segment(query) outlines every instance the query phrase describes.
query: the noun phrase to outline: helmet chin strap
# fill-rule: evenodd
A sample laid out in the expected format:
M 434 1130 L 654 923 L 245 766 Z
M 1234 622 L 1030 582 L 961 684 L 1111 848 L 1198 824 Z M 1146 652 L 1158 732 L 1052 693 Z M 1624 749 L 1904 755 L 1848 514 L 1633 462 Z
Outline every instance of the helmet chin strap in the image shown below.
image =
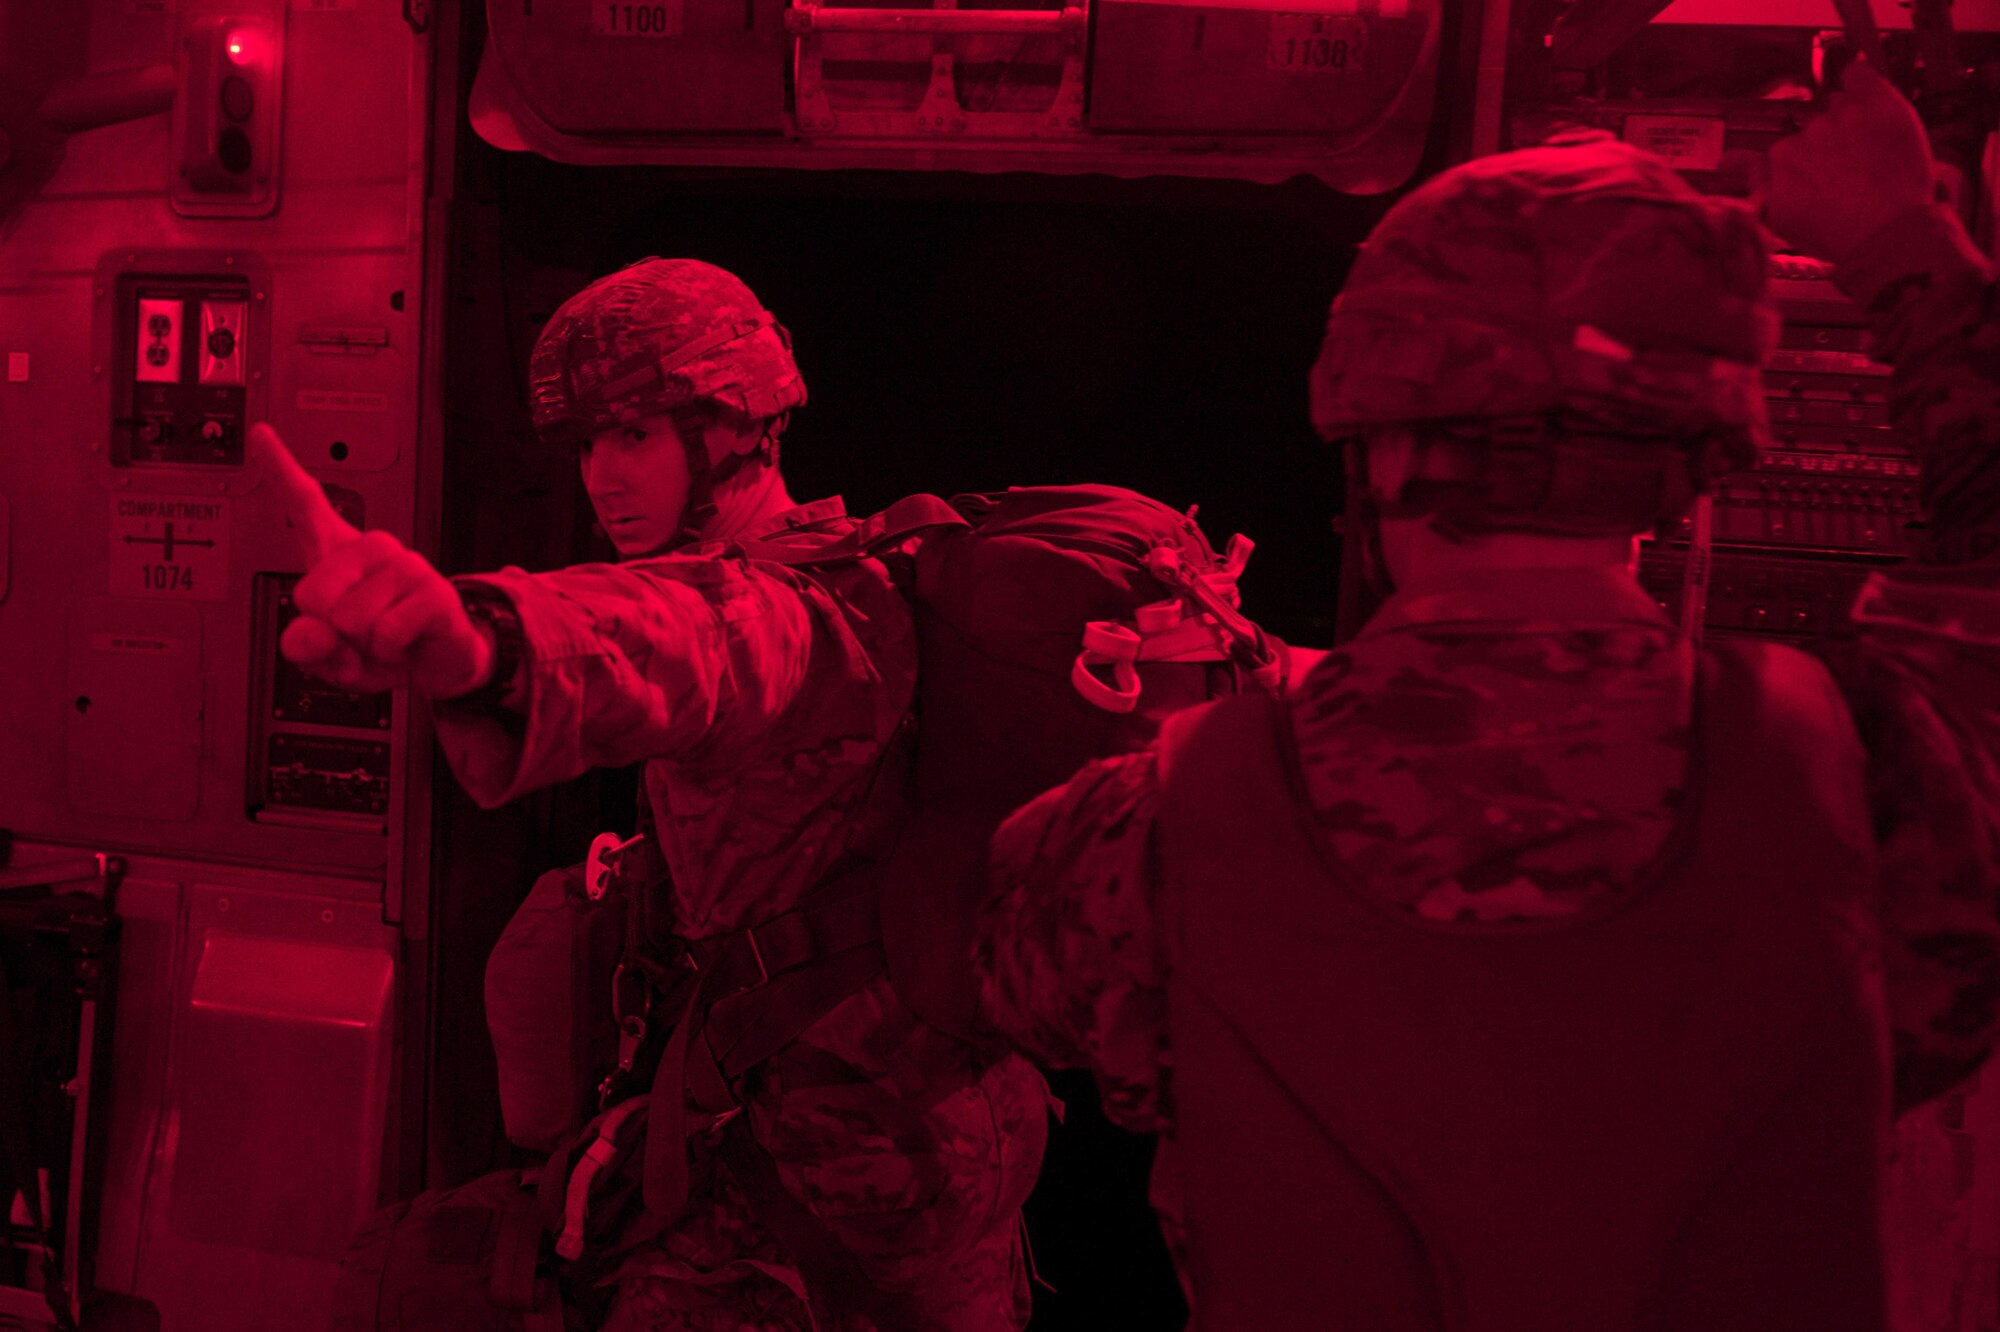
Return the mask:
M 665 553 L 699 541 L 703 531 L 716 514 L 715 488 L 720 479 L 710 461 L 705 440 L 698 438 L 691 442 L 684 441 L 689 477 L 689 489 L 681 511 L 679 528 L 659 553 Z
M 732 453 L 719 464 L 712 462 L 704 433 L 691 440 L 684 435 L 682 440 L 688 463 L 689 489 L 676 534 L 656 554 L 668 553 L 703 540 L 705 532 L 718 513 L 717 489 L 754 459 L 767 458 L 773 466 L 777 463 L 780 439 L 789 413 L 763 420 L 757 444 L 747 451 Z

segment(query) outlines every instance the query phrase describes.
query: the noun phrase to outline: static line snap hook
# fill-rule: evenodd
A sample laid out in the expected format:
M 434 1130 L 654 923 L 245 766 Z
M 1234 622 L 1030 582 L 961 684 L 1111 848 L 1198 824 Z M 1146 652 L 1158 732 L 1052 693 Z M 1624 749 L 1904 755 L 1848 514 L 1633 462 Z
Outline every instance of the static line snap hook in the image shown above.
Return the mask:
M 621 840 L 615 832 L 599 833 L 593 840 L 588 851 L 585 870 L 585 892 L 592 902 L 601 900 L 608 890 L 610 878 L 616 869 L 611 859 L 643 839 L 643 833 Z

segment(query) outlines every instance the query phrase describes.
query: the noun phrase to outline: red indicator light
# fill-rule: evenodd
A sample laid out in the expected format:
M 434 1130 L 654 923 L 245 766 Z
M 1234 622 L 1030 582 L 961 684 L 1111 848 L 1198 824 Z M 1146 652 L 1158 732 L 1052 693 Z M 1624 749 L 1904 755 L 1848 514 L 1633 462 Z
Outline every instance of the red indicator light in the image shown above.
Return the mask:
M 258 33 L 245 27 L 229 31 L 225 37 L 225 49 L 231 61 L 239 65 L 246 65 L 259 60 L 263 47 Z

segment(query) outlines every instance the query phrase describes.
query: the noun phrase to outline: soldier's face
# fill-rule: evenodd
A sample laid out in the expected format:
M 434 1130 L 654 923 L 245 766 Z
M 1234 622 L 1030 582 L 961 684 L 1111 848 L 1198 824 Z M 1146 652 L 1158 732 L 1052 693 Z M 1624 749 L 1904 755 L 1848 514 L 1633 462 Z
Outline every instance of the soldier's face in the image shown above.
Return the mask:
M 659 551 L 678 534 L 691 484 L 686 452 L 671 415 L 660 413 L 596 433 L 586 442 L 580 453 L 581 476 L 599 521 L 621 556 L 632 557 Z

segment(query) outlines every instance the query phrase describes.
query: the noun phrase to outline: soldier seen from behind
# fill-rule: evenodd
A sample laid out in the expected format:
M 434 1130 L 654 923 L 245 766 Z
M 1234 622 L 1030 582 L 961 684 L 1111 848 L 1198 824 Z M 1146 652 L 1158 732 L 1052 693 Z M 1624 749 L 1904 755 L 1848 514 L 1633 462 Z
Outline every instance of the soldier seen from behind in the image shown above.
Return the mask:
M 602 1116 L 564 1143 L 527 1189 L 514 1171 L 392 1208 L 358 1239 L 344 1266 L 336 1328 L 553 1330 L 602 1323 L 615 1331 L 912 1328 L 1012 1332 L 1028 1317 L 1017 1217 L 1039 1164 L 1046 1109 L 1041 1076 L 1015 1055 L 988 1056 L 923 1024 L 884 978 L 874 904 L 841 889 L 898 809 L 893 769 L 918 670 L 911 610 L 879 560 L 863 557 L 807 571 L 744 557 L 745 544 L 804 536 L 836 538 L 855 527 L 837 499 L 795 504 L 778 469 L 779 436 L 806 394 L 785 331 L 733 275 L 698 261 L 649 259 L 593 283 L 558 310 L 535 347 L 531 370 L 535 427 L 548 444 L 575 449 L 596 514 L 625 562 L 532 575 L 515 569 L 449 581 L 387 534 L 349 529 L 266 427 L 255 444 L 303 536 L 307 569 L 282 647 L 291 660 L 350 689 L 406 685 L 435 702 L 439 737 L 459 782 L 487 808 L 594 768 L 644 763 L 642 844 L 615 867 L 638 880 L 619 984 L 623 1041 Z M 539 996 L 511 995 L 517 1016 Z
M 1696 194 L 1657 158 L 1585 133 L 1455 168 L 1399 201 L 1370 238 L 1333 310 L 1311 389 L 1317 429 L 1346 446 L 1383 604 L 1282 703 L 1251 696 L 1179 715 L 1150 750 L 1096 764 L 1014 815 L 993 842 L 994 882 L 977 949 L 986 1018 L 1039 1061 L 1094 1070 L 1114 1118 L 1164 1137 L 1156 1192 L 1202 1332 L 1320 1328 L 1868 1332 L 1888 1326 L 1879 1200 L 1891 1114 L 1960 1083 L 1988 1054 L 2000 986 L 2000 321 L 1993 270 L 1934 196 L 1924 129 L 1891 85 L 1861 64 L 1821 120 L 1773 152 L 1766 221 L 1791 246 L 1832 261 L 1892 368 L 1891 411 L 1919 449 L 1923 520 L 1914 559 L 1870 577 L 1825 661 L 1772 641 L 1700 639 L 1670 621 L 1636 579 L 1636 536 L 1677 522 L 1704 489 L 1767 443 L 1760 365 L 1776 340 L 1764 240 L 1748 208 Z

